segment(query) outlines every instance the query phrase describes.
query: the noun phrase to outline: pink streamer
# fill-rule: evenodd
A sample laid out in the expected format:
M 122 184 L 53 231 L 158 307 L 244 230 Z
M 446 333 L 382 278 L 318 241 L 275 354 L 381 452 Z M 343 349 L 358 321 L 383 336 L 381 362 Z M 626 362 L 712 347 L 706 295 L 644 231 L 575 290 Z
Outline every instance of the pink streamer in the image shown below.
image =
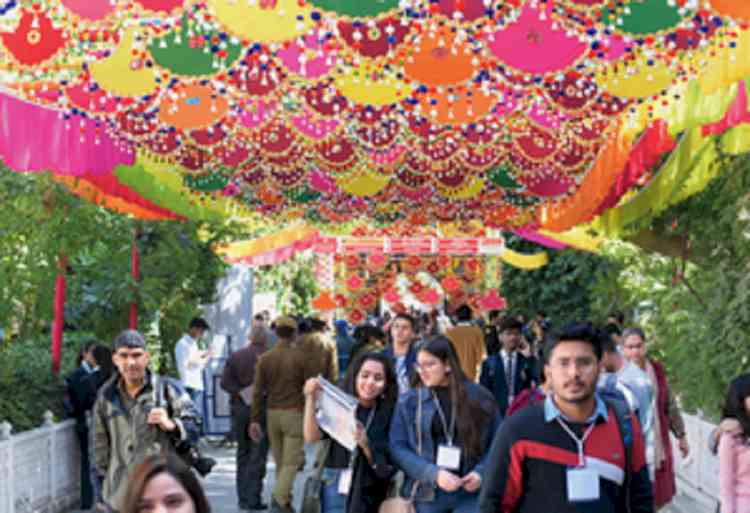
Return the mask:
M 88 173 L 95 175 L 110 173 L 117 165 L 132 165 L 135 160 L 135 154 L 131 148 L 116 144 L 103 125 L 93 120 L 76 115 L 66 120 L 61 117 L 60 112 L 31 104 L 9 95 L 0 93 L 0 156 L 11 169 L 20 172 L 52 171 L 57 174 L 78 176 Z
M 513 233 L 527 240 L 551 249 L 560 250 L 569 247 L 565 244 L 545 236 L 530 228 L 524 227 L 513 231 Z
M 744 81 L 738 82 L 738 91 L 735 99 L 726 113 L 723 119 L 715 123 L 703 125 L 703 135 L 719 135 L 732 128 L 744 123 L 750 123 L 750 113 L 748 110 L 748 100 L 747 87 Z

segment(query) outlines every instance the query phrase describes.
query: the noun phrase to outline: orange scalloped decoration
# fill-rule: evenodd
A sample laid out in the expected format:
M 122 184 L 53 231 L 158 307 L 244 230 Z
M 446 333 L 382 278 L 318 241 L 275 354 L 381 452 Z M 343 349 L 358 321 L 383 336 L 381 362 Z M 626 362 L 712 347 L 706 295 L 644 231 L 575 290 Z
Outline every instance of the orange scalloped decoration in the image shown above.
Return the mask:
M 457 42 L 455 34 L 446 33 L 442 31 L 435 34 L 422 34 L 420 40 L 406 50 L 406 62 L 404 66 L 404 72 L 410 78 L 422 84 L 433 86 L 444 86 L 460 84 L 470 79 L 476 72 L 478 67 L 471 63 L 475 56 L 467 42 Z
M 311 300 L 311 304 L 314 309 L 321 311 L 328 311 L 336 309 L 337 304 L 329 291 L 321 291 L 317 297 Z
M 204 128 L 212 125 L 219 121 L 228 112 L 229 102 L 223 97 L 214 93 L 210 87 L 197 84 L 188 84 L 178 87 L 173 92 L 178 96 L 167 95 L 167 100 L 161 103 L 158 116 L 161 121 L 182 130 L 188 130 Z
M 713 8 L 722 15 L 727 17 L 743 19 L 743 20 L 750 21 L 750 3 L 746 1 L 734 0 L 709 0 L 709 2 Z
M 497 101 L 495 97 L 483 93 L 480 89 L 475 89 L 456 94 L 457 100 L 451 103 L 445 95 L 437 97 L 430 94 L 423 94 L 419 96 L 419 103 L 421 107 L 421 114 L 426 117 L 429 122 L 433 123 L 450 125 L 467 124 L 475 122 L 485 117 L 490 111 Z

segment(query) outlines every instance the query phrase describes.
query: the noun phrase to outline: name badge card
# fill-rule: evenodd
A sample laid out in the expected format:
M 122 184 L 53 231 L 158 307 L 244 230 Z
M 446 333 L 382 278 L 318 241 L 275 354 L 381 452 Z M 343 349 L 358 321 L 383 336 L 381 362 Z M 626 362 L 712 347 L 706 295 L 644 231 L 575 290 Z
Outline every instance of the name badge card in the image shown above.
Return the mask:
M 461 449 L 457 447 L 448 445 L 438 445 L 437 460 L 436 464 L 440 467 L 449 470 L 460 470 L 461 456 Z
M 580 502 L 595 501 L 600 498 L 600 481 L 598 472 L 592 469 L 586 468 L 572 468 L 567 470 L 567 493 L 569 502 Z
M 342 495 L 348 495 L 351 487 L 352 479 L 352 468 L 347 468 L 341 472 L 338 482 L 338 493 Z

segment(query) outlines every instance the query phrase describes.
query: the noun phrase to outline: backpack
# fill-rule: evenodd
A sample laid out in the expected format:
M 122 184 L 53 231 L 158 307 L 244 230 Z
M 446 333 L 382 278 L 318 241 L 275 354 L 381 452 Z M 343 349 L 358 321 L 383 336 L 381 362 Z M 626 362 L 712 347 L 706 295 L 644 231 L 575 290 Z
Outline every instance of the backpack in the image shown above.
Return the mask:
M 630 406 L 622 399 L 612 397 L 605 394 L 602 398 L 607 406 L 612 409 L 615 414 L 625 453 L 624 471 L 625 475 L 624 481 L 625 499 L 625 511 L 630 513 L 630 483 L 632 479 L 632 471 L 631 467 L 632 461 L 633 429 Z

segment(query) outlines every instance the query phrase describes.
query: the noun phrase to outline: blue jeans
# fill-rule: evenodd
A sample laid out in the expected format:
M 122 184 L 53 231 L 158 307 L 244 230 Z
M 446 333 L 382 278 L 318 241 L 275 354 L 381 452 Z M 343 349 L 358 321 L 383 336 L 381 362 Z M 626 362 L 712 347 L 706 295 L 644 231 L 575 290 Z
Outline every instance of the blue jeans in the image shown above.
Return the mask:
M 199 429 L 200 434 L 202 437 L 205 433 L 204 395 L 204 391 L 195 389 L 194 388 L 186 387 L 186 389 L 200 416 L 201 423 Z
M 338 492 L 339 480 L 339 476 L 344 469 L 340 469 L 324 468 L 322 478 L 321 501 L 321 513 L 345 513 L 346 507 L 347 496 L 343 495 Z
M 477 513 L 479 506 L 478 502 L 479 496 L 479 492 L 469 493 L 462 489 L 451 493 L 446 492 L 436 487 L 436 494 L 434 500 L 430 501 L 415 501 L 416 513 L 445 513 L 449 512 L 456 513 Z

